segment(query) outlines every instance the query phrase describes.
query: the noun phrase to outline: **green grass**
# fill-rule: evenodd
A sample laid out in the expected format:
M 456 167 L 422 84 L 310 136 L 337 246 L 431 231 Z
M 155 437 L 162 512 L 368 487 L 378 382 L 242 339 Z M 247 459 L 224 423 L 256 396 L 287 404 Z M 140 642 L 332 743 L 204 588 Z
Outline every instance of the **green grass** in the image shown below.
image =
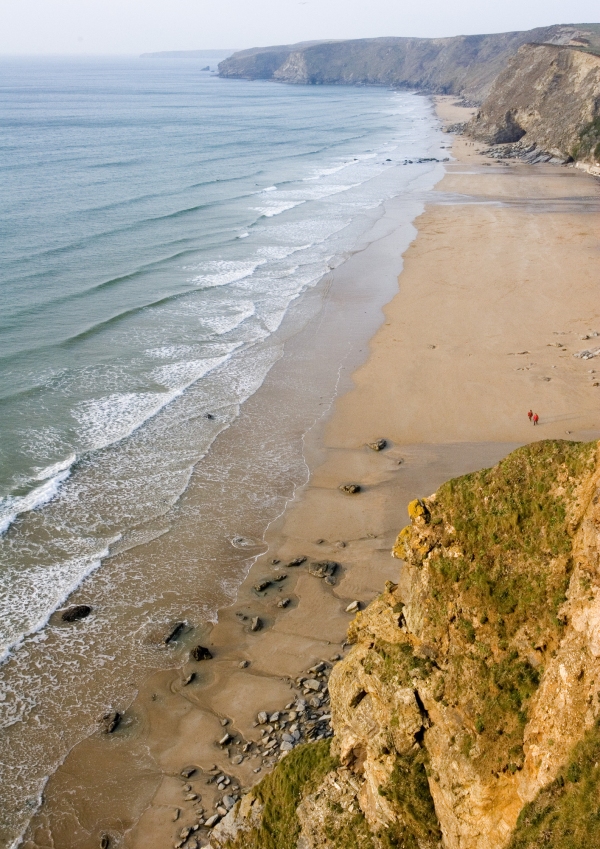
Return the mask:
M 264 805 L 260 827 L 242 835 L 235 843 L 230 844 L 230 849 L 290 849 L 295 849 L 300 827 L 296 811 L 303 797 L 316 789 L 326 774 L 338 766 L 338 762 L 330 755 L 330 739 L 299 746 L 291 752 L 253 789 L 252 794 Z
M 531 664 L 531 653 L 539 645 L 537 665 L 558 646 L 564 626 L 559 617 L 573 567 L 571 538 L 568 526 L 575 491 L 594 466 L 597 445 L 559 441 L 543 441 L 518 449 L 494 467 L 449 481 L 438 490 L 435 501 L 428 503 L 431 513 L 431 546 L 428 560 L 427 641 L 435 645 L 451 639 L 444 677 L 444 703 L 469 706 L 473 733 L 456 744 L 461 752 L 470 757 L 470 738 L 478 736 L 476 767 L 487 774 L 520 769 L 523 762 L 522 741 L 529 703 L 539 684 L 541 670 Z M 413 660 L 397 664 L 402 678 Z M 415 555 L 415 565 L 419 566 L 420 555 Z
M 437 846 L 441 839 L 441 832 L 428 782 L 426 769 L 427 763 L 427 752 L 421 748 L 406 755 L 397 755 L 393 772 L 388 782 L 378 792 L 391 803 L 398 818 L 389 828 L 379 832 L 378 837 L 383 849 L 392 849 L 396 847 L 403 849 L 423 849 Z
M 591 155 L 596 161 L 600 161 L 600 116 L 596 118 L 584 126 L 579 133 L 580 140 L 575 149 L 574 159 L 581 159 Z
M 519 817 L 516 829 L 507 849 L 569 849 L 580 849 L 600 846 L 600 723 L 594 727 L 574 749 L 567 764 L 553 783 L 541 791 L 536 799 L 525 807 Z
M 362 813 L 358 811 L 349 816 L 338 817 L 343 811 L 339 810 L 334 811 L 337 816 L 324 823 L 324 833 L 327 839 L 327 849 L 374 849 L 373 835 Z
M 432 588 L 441 599 L 445 617 L 444 598 L 458 593 L 479 613 L 481 622 L 492 620 L 500 639 L 508 641 L 534 613 L 541 626 L 553 628 L 560 627 L 556 615 L 564 600 L 571 569 L 571 541 L 567 528 L 567 508 L 575 487 L 594 460 L 597 445 L 562 441 L 542 441 L 515 451 L 495 467 L 450 481 L 439 488 L 433 514 L 455 528 L 456 534 L 441 541 L 447 545 L 456 543 L 462 553 L 460 557 L 437 556 L 431 564 L 442 580 Z M 468 641 L 474 642 L 474 634 L 468 621 L 463 617 L 463 630 Z M 557 494 L 559 484 L 563 491 Z

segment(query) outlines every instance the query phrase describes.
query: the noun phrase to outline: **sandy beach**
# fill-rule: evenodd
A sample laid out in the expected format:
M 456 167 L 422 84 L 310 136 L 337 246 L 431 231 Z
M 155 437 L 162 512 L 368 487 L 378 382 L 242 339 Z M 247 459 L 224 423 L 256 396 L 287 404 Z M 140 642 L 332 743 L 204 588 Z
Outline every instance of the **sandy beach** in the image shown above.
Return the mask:
M 408 249 L 393 227 L 393 206 L 378 238 L 363 246 L 331 275 L 374 275 L 392 268 L 400 283 L 366 352 L 355 351 L 345 360 L 335 407 L 306 430 L 303 438 L 308 480 L 264 534 L 264 553 L 257 557 L 233 605 L 221 610 L 216 626 L 204 625 L 179 635 L 181 665 L 149 676 L 125 714 L 131 720 L 113 735 L 95 733 L 74 748 L 45 788 L 45 803 L 26 835 L 24 847 L 98 847 L 106 834 L 109 846 L 155 849 L 177 845 L 182 829 L 210 816 L 222 795 L 214 776 L 227 776 L 227 792 L 238 793 L 259 780 L 277 757 L 255 751 L 262 729 L 256 723 L 258 711 L 281 712 L 298 698 L 314 699 L 297 680 L 322 661 L 329 665 L 344 652 L 351 602 L 367 605 L 382 589 L 386 580 L 398 580 L 400 564 L 389 556 L 394 539 L 407 520 L 406 505 L 413 498 L 430 494 L 446 479 L 493 464 L 517 446 L 535 439 L 559 438 L 585 440 L 600 438 L 600 357 L 588 359 L 573 355 L 600 346 L 600 301 L 597 288 L 599 185 L 596 179 L 573 168 L 491 161 L 464 136 L 453 137 L 452 160 L 416 225 L 419 234 Z M 446 125 L 466 119 L 471 111 L 455 105 L 452 98 L 436 98 L 437 113 Z M 273 368 L 273 386 L 280 386 L 279 404 L 294 387 L 283 361 Z M 310 573 L 309 565 L 324 560 L 339 564 L 330 583 Z M 209 660 L 188 660 L 190 650 L 200 642 L 214 656 Z M 322 680 L 314 715 L 327 716 L 327 699 Z M 333 314 L 342 310 L 334 285 L 327 306 Z M 540 415 L 537 429 L 526 417 L 529 408 Z M 376 439 L 387 440 L 381 452 L 367 446 Z M 344 483 L 361 487 L 355 495 L 340 490 Z M 253 426 L 251 403 L 246 418 L 249 434 Z M 206 845 L 206 829 L 199 829 L 199 845 Z M 285 566 L 297 558 L 307 558 L 298 566 Z M 196 770 L 187 778 L 180 773 L 188 767 Z

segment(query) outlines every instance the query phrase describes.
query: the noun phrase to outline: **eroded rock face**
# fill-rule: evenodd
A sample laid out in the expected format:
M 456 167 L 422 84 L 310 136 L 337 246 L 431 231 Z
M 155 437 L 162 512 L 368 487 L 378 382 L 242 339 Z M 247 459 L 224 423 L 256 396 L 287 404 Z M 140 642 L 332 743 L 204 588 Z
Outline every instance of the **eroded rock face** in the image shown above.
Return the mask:
M 330 755 L 336 757 L 304 791 L 296 786 L 296 821 L 290 843 L 300 849 L 341 849 L 350 845 L 366 849 L 386 849 L 391 845 L 436 849 L 504 849 L 511 843 L 519 815 L 527 803 L 553 797 L 549 788 L 561 783 L 565 767 L 587 732 L 597 735 L 600 713 L 600 446 L 549 440 L 519 449 L 495 467 L 445 484 L 432 497 L 409 504 L 410 525 L 399 534 L 393 554 L 404 560 L 400 584 L 387 583 L 383 594 L 355 616 L 348 633 L 353 650 L 334 666 L 329 680 L 333 737 Z M 214 846 L 260 848 L 261 809 L 257 800 L 234 807 L 215 832 Z
M 468 134 L 491 144 L 502 144 L 522 141 L 565 161 L 571 158 L 593 166 L 600 166 L 600 151 L 596 146 L 600 141 L 600 57 L 572 46 L 528 44 L 521 47 L 495 82 L 486 100 L 467 128 Z
M 563 537 L 552 538 L 544 523 L 527 530 L 528 516 L 522 515 L 523 535 L 531 535 L 528 544 L 514 546 L 500 538 L 497 552 L 480 552 L 489 578 L 483 593 L 476 583 L 487 575 L 473 552 L 480 534 L 485 545 L 497 528 L 482 528 L 485 518 L 462 517 L 460 531 L 452 523 L 454 511 L 480 494 L 489 510 L 501 511 L 508 501 L 494 500 L 494 489 L 512 473 L 505 470 L 469 484 L 465 495 L 448 493 L 448 485 L 430 499 L 409 505 L 413 523 L 399 535 L 394 554 L 403 557 L 408 579 L 404 593 L 393 585 L 354 620 L 348 636 L 357 643 L 349 656 L 334 667 L 330 680 L 335 752 L 360 781 L 359 804 L 373 830 L 397 820 L 400 812 L 379 791 L 391 778 L 397 758 L 419 748 L 426 754 L 429 786 L 446 848 L 453 849 L 488 849 L 507 845 L 523 805 L 554 779 L 573 747 L 600 714 L 600 476 L 594 450 L 586 458 L 562 455 L 560 445 L 555 456 L 547 521 L 563 516 Z M 536 546 L 533 535 L 546 536 L 546 541 Z M 513 506 L 528 511 L 517 496 Z M 522 474 L 518 466 L 512 470 L 516 479 Z M 534 460 L 552 463 L 551 456 Z M 508 596 L 519 592 L 529 599 Z M 515 570 L 510 581 L 504 573 Z

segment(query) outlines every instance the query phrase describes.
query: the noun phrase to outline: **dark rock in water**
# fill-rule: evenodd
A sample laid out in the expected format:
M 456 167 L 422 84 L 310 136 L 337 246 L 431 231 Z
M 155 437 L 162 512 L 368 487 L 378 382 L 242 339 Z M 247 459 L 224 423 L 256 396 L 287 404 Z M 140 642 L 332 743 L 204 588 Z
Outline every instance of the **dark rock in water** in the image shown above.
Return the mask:
M 191 658 L 196 661 L 200 661 L 212 659 L 213 656 L 209 650 L 209 649 L 200 645 L 198 645 L 192 649 L 190 653 Z
M 374 451 L 378 452 L 386 448 L 388 442 L 382 438 L 369 443 L 368 442 L 368 447 Z
M 255 584 L 254 588 L 256 592 L 261 592 L 265 590 L 271 585 L 271 581 L 267 579 L 266 579 L 262 581 L 260 581 L 256 586 Z
M 205 67 L 200 70 L 202 71 L 210 71 L 210 66 L 205 66 Z
M 284 608 L 288 606 L 290 604 L 291 600 L 290 598 L 283 598 L 278 601 L 277 606 L 280 608 Z
M 261 630 L 262 628 L 262 622 L 260 618 L 258 617 L 254 617 L 251 622 L 251 631 L 255 632 Z
M 357 484 L 352 483 L 348 484 L 339 485 L 339 489 L 343 492 L 347 494 L 358 494 L 361 490 L 361 486 Z
M 117 711 L 111 711 L 102 717 L 101 722 L 102 727 L 105 733 L 109 734 L 114 732 L 119 725 L 122 719 L 121 714 Z
M 295 558 L 288 562 L 287 566 L 290 567 L 295 567 L 303 564 L 307 560 L 306 556 L 300 556 Z
M 193 672 L 192 672 L 183 680 L 182 685 L 182 686 L 186 686 L 190 684 L 195 678 L 197 673 Z
M 320 578 L 332 577 L 335 573 L 339 565 L 336 561 L 318 561 L 310 564 L 308 568 L 309 573 L 314 576 Z
M 165 644 L 169 644 L 171 642 L 176 640 L 180 635 L 185 626 L 185 622 L 179 622 L 174 624 L 166 636 L 164 640 Z
M 205 416 L 205 418 L 209 420 L 213 420 L 215 419 L 215 415 L 211 413 L 206 413 Z
M 276 582 L 280 582 L 287 579 L 287 575 L 283 573 L 279 573 L 281 574 L 276 575 L 273 580 Z
M 85 618 L 93 611 L 90 605 L 75 605 L 68 608 L 63 612 L 61 617 L 64 622 L 74 622 Z
M 277 565 L 281 562 L 280 559 L 274 558 L 271 561 L 271 562 L 273 565 Z
M 111 843 L 110 836 L 106 834 L 103 834 L 100 839 L 100 849 L 109 849 Z

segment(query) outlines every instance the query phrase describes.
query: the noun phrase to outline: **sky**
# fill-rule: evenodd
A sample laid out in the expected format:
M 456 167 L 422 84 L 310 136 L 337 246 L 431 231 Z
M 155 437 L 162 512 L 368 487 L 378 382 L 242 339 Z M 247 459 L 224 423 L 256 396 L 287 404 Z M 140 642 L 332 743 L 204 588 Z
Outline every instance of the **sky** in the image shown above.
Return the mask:
M 137 54 L 150 51 L 203 49 L 235 49 L 316 39 L 340 39 L 385 36 L 408 36 L 431 37 L 528 29 L 557 23 L 600 22 L 599 0 L 467 0 L 0 0 L 0 54 Z

